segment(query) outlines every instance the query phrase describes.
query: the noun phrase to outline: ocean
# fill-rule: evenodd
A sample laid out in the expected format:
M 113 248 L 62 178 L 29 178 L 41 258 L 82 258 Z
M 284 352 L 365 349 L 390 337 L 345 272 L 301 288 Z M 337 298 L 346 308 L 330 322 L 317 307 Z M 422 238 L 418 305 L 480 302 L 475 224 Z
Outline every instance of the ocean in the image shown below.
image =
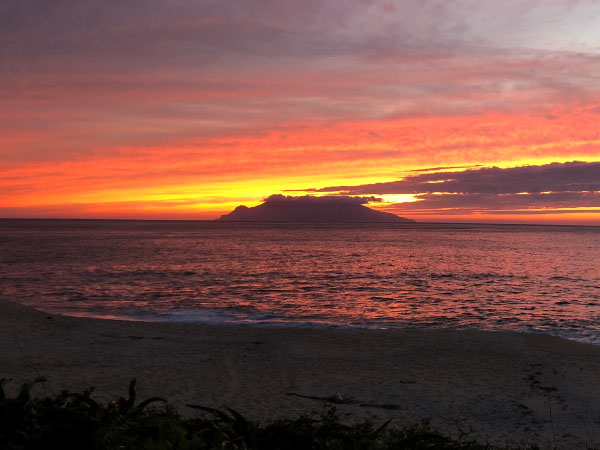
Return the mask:
M 29 220 L 0 219 L 0 296 L 51 313 L 111 319 L 272 326 L 307 326 L 385 328 L 439 328 L 500 330 L 546 333 L 600 345 L 600 227 L 455 224 L 368 224 L 350 225 L 238 223 L 195 221 Z

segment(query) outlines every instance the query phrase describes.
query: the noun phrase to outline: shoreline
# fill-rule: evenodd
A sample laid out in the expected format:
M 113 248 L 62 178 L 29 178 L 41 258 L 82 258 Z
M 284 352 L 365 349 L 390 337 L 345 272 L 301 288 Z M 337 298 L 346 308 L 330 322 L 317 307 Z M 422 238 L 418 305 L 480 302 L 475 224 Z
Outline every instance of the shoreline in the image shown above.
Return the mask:
M 195 415 L 185 404 L 192 403 L 215 407 L 232 407 L 252 419 L 262 421 L 322 411 L 324 402 L 318 399 L 340 394 L 348 402 L 334 406 L 352 422 L 367 419 L 380 423 L 391 418 L 397 425 L 408 425 L 430 417 L 433 426 L 453 435 L 473 428 L 471 437 L 497 444 L 531 442 L 563 448 L 578 448 L 600 444 L 598 417 L 600 410 L 600 347 L 542 334 L 436 329 L 373 329 L 278 327 L 123 321 L 63 316 L 45 313 L 5 300 L 0 300 L 0 343 L 5 350 L 0 355 L 0 378 L 11 378 L 7 392 L 40 375 L 48 379 L 44 386 L 36 386 L 36 394 L 57 393 L 62 389 L 79 391 L 95 385 L 94 398 L 106 401 L 125 395 L 130 378 L 137 378 L 138 400 L 157 395 L 167 398 L 184 415 Z
M 353 324 L 301 321 L 280 321 L 276 322 L 268 321 L 230 321 L 223 319 L 204 320 L 200 319 L 183 319 L 161 320 L 149 318 L 145 316 L 108 315 L 98 315 L 82 313 L 75 313 L 71 314 L 58 311 L 36 309 L 35 306 L 20 304 L 24 307 L 50 315 L 75 318 L 130 323 L 140 323 L 184 325 L 199 327 L 251 327 L 271 329 L 289 328 L 294 329 L 314 329 L 345 330 L 362 330 L 387 331 L 402 330 L 418 332 L 422 330 L 438 330 L 466 332 L 501 333 L 505 332 L 526 335 L 537 335 L 554 337 L 568 341 L 600 348 L 600 339 L 591 340 L 588 335 L 574 334 L 572 330 L 561 329 L 557 331 L 533 329 L 523 330 L 474 328 L 429 326 L 379 326 L 375 324 Z M 208 315 L 214 314 L 219 315 L 211 310 Z M 207 311 L 199 308 L 197 311 L 202 312 Z

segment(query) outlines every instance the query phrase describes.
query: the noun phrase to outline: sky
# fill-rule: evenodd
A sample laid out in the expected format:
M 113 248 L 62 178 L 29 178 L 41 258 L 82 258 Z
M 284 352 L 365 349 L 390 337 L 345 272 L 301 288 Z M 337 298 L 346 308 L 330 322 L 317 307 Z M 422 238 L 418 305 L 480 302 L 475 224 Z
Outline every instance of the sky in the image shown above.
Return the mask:
M 600 224 L 600 0 L 341 0 L 214 0 L 2 0 L 0 10 L 0 217 L 187 219 L 214 219 L 240 205 L 255 206 L 271 195 L 350 195 L 375 197 L 371 207 L 421 221 Z

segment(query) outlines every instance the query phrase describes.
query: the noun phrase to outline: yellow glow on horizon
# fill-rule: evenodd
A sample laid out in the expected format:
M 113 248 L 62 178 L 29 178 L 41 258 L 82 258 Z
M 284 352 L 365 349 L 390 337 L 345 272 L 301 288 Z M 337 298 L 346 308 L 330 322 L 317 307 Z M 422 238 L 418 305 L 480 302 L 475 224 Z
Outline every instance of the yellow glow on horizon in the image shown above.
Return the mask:
M 383 205 L 383 206 L 387 205 L 403 203 L 411 203 L 421 201 L 421 199 L 417 198 L 416 194 L 384 194 L 380 195 L 375 196 L 382 199 L 382 202 L 375 202 L 369 205 L 377 208 L 377 205 Z
M 317 192 L 321 188 L 365 185 L 397 181 L 427 173 L 464 171 L 495 167 L 502 169 L 575 161 L 589 162 L 600 161 L 600 142 L 597 131 L 597 114 L 590 110 L 576 109 L 554 110 L 552 121 L 541 114 L 486 112 L 473 116 L 429 116 L 394 119 L 287 123 L 277 127 L 187 138 L 158 144 L 107 148 L 79 159 L 12 163 L 0 169 L 0 215 L 24 216 L 34 213 L 55 217 L 67 211 L 70 216 L 91 214 L 129 217 L 159 215 L 165 218 L 169 215 L 215 217 L 230 211 L 238 205 L 255 206 L 272 194 L 295 195 L 332 195 L 345 193 L 343 188 L 335 192 Z M 372 202 L 371 208 L 401 211 L 393 205 L 413 203 L 405 215 L 425 216 L 434 212 L 416 209 L 417 194 L 380 194 L 381 202 Z M 440 217 L 460 213 L 459 208 L 434 211 Z

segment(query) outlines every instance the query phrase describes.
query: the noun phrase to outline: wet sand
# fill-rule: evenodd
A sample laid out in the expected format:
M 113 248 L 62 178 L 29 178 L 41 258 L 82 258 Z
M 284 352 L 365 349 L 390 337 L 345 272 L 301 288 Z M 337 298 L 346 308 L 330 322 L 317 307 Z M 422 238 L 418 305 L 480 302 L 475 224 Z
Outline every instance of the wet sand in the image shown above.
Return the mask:
M 138 381 L 138 399 L 158 395 L 168 398 L 185 416 L 195 413 L 184 405 L 190 403 L 216 407 L 229 406 L 254 419 L 264 420 L 322 411 L 325 398 L 340 394 L 344 402 L 335 406 L 350 421 L 369 419 L 379 422 L 391 418 L 396 425 L 407 425 L 430 417 L 434 426 L 454 436 L 473 430 L 468 436 L 497 444 L 530 442 L 562 448 L 582 448 L 600 445 L 600 348 L 549 336 L 500 332 L 437 330 L 368 330 L 288 328 L 269 328 L 113 321 L 51 315 L 6 301 L 0 301 L 0 377 L 11 378 L 10 386 L 15 390 L 19 383 L 43 376 L 49 380 L 36 392 L 58 393 L 61 389 L 80 390 L 95 385 L 94 398 L 106 401 L 126 394 L 128 381 L 135 376 Z

